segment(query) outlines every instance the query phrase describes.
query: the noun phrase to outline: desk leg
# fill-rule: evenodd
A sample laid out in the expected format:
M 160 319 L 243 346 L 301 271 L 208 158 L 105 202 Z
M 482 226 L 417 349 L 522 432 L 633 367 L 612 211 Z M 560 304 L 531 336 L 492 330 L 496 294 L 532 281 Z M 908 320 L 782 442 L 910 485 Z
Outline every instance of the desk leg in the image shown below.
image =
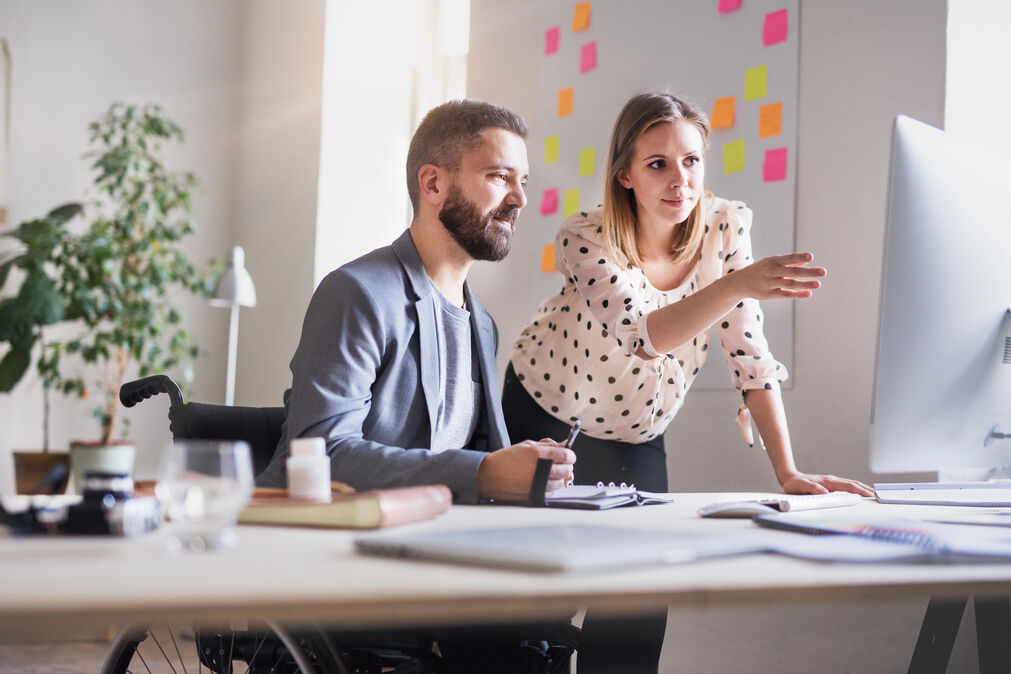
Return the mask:
M 944 674 L 947 666 L 968 599 L 945 600 L 931 599 L 928 605 L 908 670 L 908 674 Z
M 1011 601 L 1006 597 L 1001 599 L 979 600 L 978 598 L 974 600 L 980 674 L 999 674 L 1011 672 L 1011 625 Z

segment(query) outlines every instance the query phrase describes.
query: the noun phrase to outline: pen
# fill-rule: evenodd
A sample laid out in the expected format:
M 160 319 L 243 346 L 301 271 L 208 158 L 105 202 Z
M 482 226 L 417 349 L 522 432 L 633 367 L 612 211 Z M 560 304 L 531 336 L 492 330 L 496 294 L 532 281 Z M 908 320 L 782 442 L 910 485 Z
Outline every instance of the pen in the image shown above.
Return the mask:
M 572 426 L 569 434 L 564 446 L 571 449 L 580 431 L 581 423 L 578 419 Z

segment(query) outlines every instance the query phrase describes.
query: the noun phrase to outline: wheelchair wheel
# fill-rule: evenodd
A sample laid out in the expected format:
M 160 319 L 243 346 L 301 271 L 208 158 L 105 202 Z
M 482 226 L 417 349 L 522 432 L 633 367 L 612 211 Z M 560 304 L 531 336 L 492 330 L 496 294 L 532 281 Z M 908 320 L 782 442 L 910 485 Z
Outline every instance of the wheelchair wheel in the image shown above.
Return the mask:
M 200 627 L 165 624 L 131 625 L 118 635 L 102 667 L 101 674 L 162 673 L 182 674 L 207 671 L 219 674 L 260 673 L 295 674 L 343 674 L 347 671 L 325 633 L 316 630 L 292 631 L 270 622 L 253 629 L 206 630 Z

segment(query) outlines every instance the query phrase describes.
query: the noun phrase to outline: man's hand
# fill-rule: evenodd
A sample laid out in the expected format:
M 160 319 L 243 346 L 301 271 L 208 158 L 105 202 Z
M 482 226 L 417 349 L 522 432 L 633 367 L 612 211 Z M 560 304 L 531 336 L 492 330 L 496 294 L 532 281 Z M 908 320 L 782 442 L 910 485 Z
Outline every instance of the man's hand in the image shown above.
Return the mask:
M 478 492 L 480 497 L 507 500 L 526 500 L 529 495 L 538 459 L 544 457 L 553 461 L 546 490 L 548 494 L 562 487 L 571 480 L 576 456 L 571 450 L 552 440 L 533 441 L 528 440 L 518 444 L 497 450 L 488 454 L 481 462 L 478 473 Z

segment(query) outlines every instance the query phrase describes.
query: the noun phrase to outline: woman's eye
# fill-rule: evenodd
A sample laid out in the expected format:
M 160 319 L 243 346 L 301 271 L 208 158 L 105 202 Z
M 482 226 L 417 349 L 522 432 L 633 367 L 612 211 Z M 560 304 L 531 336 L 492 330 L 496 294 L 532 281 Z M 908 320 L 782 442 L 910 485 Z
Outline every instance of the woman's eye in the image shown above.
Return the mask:
M 665 160 L 656 160 L 646 165 L 650 168 L 657 169 L 662 169 L 666 167 L 666 163 Z
M 693 166 L 699 163 L 700 161 L 699 157 L 690 156 L 685 159 L 686 166 Z

